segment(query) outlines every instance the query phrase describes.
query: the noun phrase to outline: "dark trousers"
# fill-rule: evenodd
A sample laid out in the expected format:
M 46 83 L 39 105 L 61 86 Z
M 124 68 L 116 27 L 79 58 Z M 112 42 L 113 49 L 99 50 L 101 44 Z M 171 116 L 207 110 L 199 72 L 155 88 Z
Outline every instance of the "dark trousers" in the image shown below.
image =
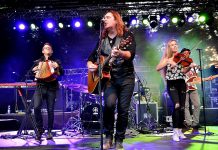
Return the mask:
M 52 130 L 53 129 L 54 115 L 54 107 L 56 96 L 56 92 L 57 90 L 53 88 L 51 88 L 44 86 L 37 86 L 37 88 L 34 94 L 34 112 L 36 123 L 36 125 L 38 129 L 42 129 L 43 127 L 43 120 L 41 112 L 41 108 L 42 108 L 43 101 L 46 101 L 48 117 L 48 130 Z
M 167 89 L 170 97 L 174 104 L 174 108 L 172 116 L 173 124 L 173 128 L 181 128 L 183 127 L 184 117 L 184 110 L 186 95 L 186 85 L 185 80 L 181 79 L 177 79 L 179 80 L 167 80 Z M 176 103 L 180 104 L 178 108 L 175 108 Z
M 128 123 L 128 113 L 133 92 L 134 88 L 134 83 L 135 79 L 133 75 L 132 77 L 124 78 L 120 79 L 112 80 L 106 84 L 106 87 L 104 91 L 104 112 L 103 116 L 105 132 L 107 138 L 113 139 L 115 116 L 115 108 L 117 108 L 117 117 L 116 126 L 115 141 L 119 142 L 123 142 L 124 137 L 125 139 L 125 134 Z

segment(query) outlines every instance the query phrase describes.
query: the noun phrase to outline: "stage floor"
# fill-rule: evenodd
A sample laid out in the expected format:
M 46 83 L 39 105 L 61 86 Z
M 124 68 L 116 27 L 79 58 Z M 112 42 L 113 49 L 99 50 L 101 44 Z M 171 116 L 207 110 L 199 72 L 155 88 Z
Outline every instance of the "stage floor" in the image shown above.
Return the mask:
M 218 126 L 207 126 L 207 133 L 205 136 L 204 128 L 201 128 L 199 134 L 192 134 L 191 129 L 186 131 L 185 134 L 187 137 L 187 139 L 176 142 L 172 141 L 172 132 L 160 133 L 156 134 L 152 133 L 148 134 L 143 134 L 138 132 L 134 130 L 127 130 L 126 138 L 124 141 L 124 150 L 142 150 L 146 149 L 153 150 L 184 150 L 182 149 L 192 150 L 190 149 L 196 150 L 196 149 L 200 150 L 217 149 L 218 147 Z M 17 131 L 3 132 L 0 133 L 0 149 L 34 149 L 65 150 L 69 150 L 100 149 L 100 135 L 81 134 L 77 132 L 71 131 L 65 131 L 65 135 L 59 130 L 54 131 L 55 135 L 53 140 L 46 140 L 46 135 L 43 135 L 42 142 L 38 142 L 30 135 L 33 134 L 33 130 L 28 130 L 29 135 L 23 135 L 17 138 L 16 135 Z

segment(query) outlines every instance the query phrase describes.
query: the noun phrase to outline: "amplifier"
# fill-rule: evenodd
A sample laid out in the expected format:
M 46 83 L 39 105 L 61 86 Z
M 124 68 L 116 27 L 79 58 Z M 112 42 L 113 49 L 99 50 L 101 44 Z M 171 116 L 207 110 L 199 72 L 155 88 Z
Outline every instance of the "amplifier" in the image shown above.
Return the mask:
M 157 102 L 148 102 L 148 105 L 145 101 L 141 101 L 139 106 L 139 102 L 136 103 L 136 123 L 138 124 L 139 122 L 149 118 L 150 117 L 156 121 L 157 123 L 158 121 L 158 107 Z

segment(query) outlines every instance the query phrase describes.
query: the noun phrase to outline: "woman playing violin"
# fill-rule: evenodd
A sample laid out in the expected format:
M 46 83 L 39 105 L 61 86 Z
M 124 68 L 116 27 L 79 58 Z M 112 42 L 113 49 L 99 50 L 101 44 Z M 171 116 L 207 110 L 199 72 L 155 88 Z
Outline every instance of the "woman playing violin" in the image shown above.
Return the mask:
M 172 39 L 168 41 L 167 46 L 165 50 L 162 58 L 156 68 L 157 71 L 161 71 L 165 81 L 168 93 L 173 102 L 174 106 L 173 115 L 172 113 L 173 125 L 173 135 L 172 137 L 174 141 L 180 141 L 180 139 L 182 139 L 186 138 L 182 132 L 183 123 L 184 119 L 184 109 L 186 94 L 186 92 L 185 73 L 189 71 L 194 64 L 192 63 L 187 64 L 184 66 L 182 65 L 184 60 L 186 60 L 186 51 L 183 56 L 181 52 L 181 57 L 177 60 L 177 58 L 180 54 L 178 52 L 178 45 L 176 39 Z

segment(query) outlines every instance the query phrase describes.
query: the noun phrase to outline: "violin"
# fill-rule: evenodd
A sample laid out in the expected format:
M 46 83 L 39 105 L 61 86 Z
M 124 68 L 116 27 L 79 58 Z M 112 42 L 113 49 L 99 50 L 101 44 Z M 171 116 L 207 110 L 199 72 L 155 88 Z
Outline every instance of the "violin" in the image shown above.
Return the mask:
M 186 55 L 182 53 L 178 53 L 174 56 L 173 61 L 176 62 L 178 64 L 180 64 L 184 67 L 186 67 L 190 65 L 193 61 L 192 58 L 186 56 Z

